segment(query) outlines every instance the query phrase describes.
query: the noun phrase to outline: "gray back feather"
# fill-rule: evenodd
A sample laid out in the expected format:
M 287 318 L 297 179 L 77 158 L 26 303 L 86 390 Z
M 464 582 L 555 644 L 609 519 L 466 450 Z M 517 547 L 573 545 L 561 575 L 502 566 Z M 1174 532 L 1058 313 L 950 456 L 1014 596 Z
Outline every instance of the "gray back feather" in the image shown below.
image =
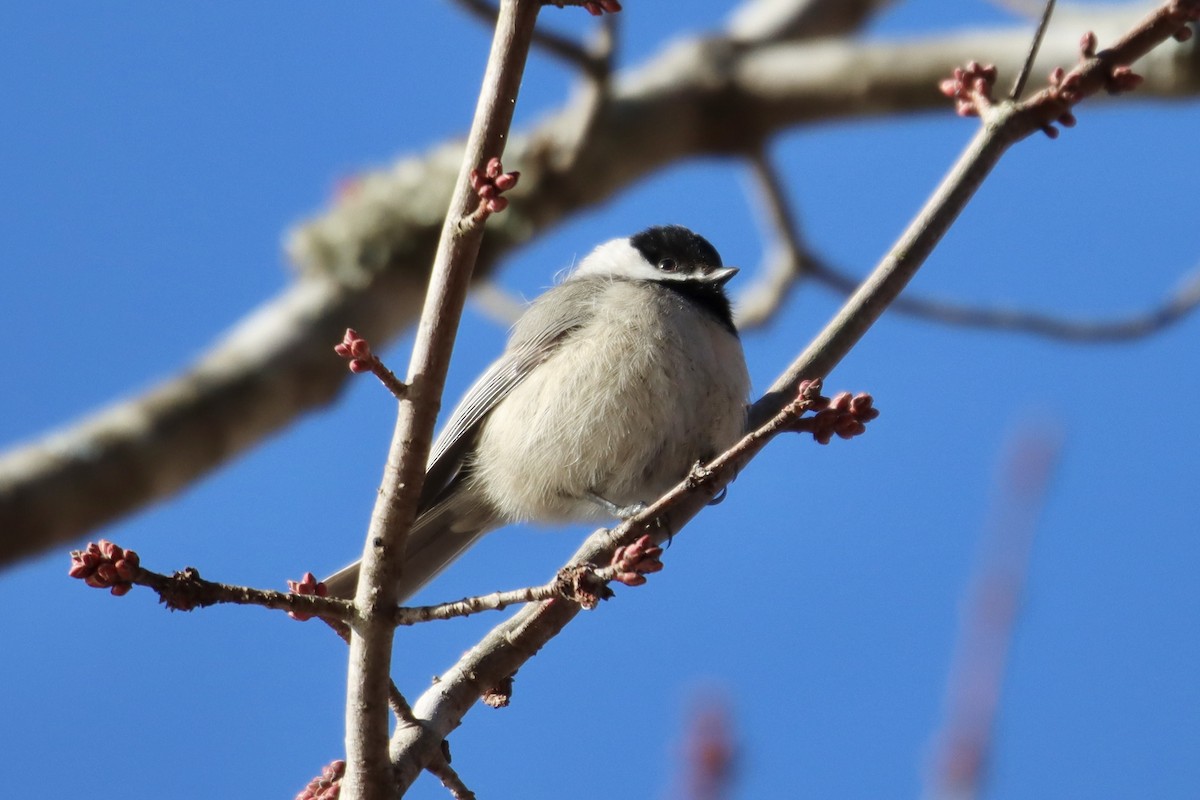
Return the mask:
M 417 518 L 406 545 L 407 555 L 400 589 L 402 602 L 434 577 L 484 533 L 506 522 L 481 498 L 468 491 L 453 491 L 464 478 L 464 467 L 469 467 L 469 454 L 482 424 L 494 407 L 538 365 L 550 357 L 572 332 L 586 325 L 594 315 L 593 299 L 607 283 L 600 278 L 571 279 L 539 296 L 516 324 L 505 352 L 476 381 L 461 400 L 432 447 Z M 357 561 L 324 580 L 332 596 L 352 597 L 360 566 Z
M 527 310 L 515 325 L 506 350 L 473 384 L 459 403 L 431 448 L 420 508 L 429 509 L 440 500 L 454 483 L 474 442 L 480 426 L 491 410 L 536 367 L 550 357 L 572 332 L 585 325 L 594 315 L 591 299 L 602 288 L 600 280 L 587 278 L 567 281 L 541 295 Z

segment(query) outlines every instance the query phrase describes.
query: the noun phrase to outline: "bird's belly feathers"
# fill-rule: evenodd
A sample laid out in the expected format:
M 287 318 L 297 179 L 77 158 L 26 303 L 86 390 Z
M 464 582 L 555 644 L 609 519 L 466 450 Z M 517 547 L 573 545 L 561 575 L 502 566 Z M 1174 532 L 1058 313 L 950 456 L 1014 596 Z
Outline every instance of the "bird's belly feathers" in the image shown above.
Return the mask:
M 570 339 L 497 405 L 482 428 L 480 446 L 473 470 L 479 485 L 500 513 L 509 519 L 576 520 L 607 516 L 587 495 L 592 492 L 620 506 L 652 501 L 685 477 L 694 462 L 714 456 L 736 441 L 743 431 L 749 383 L 739 340 L 693 305 L 656 294 L 651 303 L 642 295 L 627 303 L 607 304 L 621 315 L 607 320 L 602 313 Z

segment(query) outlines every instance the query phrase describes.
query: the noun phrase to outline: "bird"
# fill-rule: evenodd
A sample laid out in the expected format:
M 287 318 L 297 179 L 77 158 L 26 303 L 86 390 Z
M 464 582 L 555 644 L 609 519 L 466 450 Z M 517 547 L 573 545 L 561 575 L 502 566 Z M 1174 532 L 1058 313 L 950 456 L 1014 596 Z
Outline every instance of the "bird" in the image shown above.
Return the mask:
M 536 298 L 515 323 L 504 351 L 465 393 L 432 446 L 416 517 L 409 534 L 399 590 L 401 603 L 419 590 L 488 531 L 516 522 L 565 523 L 629 518 L 684 479 L 696 462 L 710 460 L 736 442 L 745 432 L 750 379 L 725 285 L 739 270 L 725 265 L 714 245 L 682 225 L 660 225 L 601 244 L 584 257 L 565 279 Z M 349 598 L 355 594 L 359 569 L 357 562 L 323 580 L 329 596 Z

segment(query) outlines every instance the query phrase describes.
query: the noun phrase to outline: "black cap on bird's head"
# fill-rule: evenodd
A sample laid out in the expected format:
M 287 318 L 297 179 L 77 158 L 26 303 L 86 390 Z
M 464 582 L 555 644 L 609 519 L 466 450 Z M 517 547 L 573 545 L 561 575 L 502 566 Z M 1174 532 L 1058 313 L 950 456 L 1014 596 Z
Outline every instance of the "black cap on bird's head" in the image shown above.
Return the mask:
M 737 268 L 724 268 L 720 254 L 708 240 L 685 227 L 676 225 L 650 227 L 630 237 L 629 242 L 649 264 L 654 266 L 664 279 L 692 280 L 721 286 L 738 272 Z

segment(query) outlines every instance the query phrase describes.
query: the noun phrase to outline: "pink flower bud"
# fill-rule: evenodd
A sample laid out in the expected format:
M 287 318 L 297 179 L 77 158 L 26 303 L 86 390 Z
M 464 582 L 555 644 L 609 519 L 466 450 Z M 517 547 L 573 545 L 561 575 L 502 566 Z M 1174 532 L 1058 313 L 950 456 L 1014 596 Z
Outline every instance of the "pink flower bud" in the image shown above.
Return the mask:
M 502 192 L 507 191 L 515 186 L 519 178 L 519 172 L 512 172 L 500 175 L 496 178 L 495 183 L 496 188 Z
M 1083 56 L 1087 58 L 1092 58 L 1095 54 L 1098 40 L 1096 35 L 1093 31 L 1088 31 L 1081 37 L 1080 44 L 1080 51 Z

